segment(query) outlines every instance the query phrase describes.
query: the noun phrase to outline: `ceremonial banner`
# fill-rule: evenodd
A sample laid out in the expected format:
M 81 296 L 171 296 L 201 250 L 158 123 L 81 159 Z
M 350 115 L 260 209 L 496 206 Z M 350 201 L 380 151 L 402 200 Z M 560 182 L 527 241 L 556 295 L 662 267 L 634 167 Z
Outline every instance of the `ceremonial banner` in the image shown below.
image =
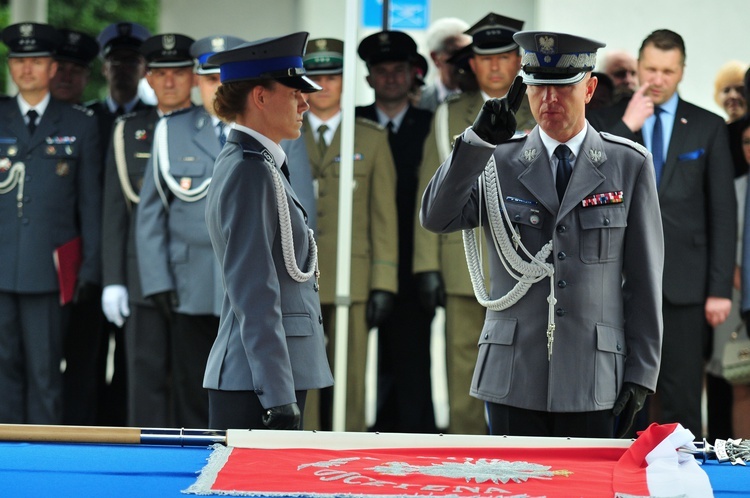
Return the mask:
M 420 447 L 353 449 L 288 448 L 239 448 L 217 445 L 196 483 L 184 492 L 198 494 L 255 496 L 305 496 L 324 498 L 347 496 L 362 497 L 450 497 L 457 498 L 480 497 L 615 497 L 618 492 L 628 496 L 663 496 L 712 497 L 710 487 L 695 487 L 702 477 L 708 486 L 708 479 L 689 453 L 682 456 L 693 460 L 698 479 L 688 482 L 677 465 L 663 464 L 664 458 L 677 463 L 677 450 L 669 436 L 675 431 L 663 431 L 660 426 L 652 426 L 641 444 L 628 447 L 565 447 L 565 439 L 559 439 L 555 447 L 458 447 Z M 672 486 L 667 495 L 662 492 L 671 484 L 695 488 L 695 493 Z M 648 467 L 654 463 L 661 470 L 653 474 Z M 649 482 L 653 479 L 660 485 L 652 489 Z M 403 435 L 404 442 L 408 445 L 409 435 Z M 498 437 L 494 440 L 500 443 L 505 439 Z

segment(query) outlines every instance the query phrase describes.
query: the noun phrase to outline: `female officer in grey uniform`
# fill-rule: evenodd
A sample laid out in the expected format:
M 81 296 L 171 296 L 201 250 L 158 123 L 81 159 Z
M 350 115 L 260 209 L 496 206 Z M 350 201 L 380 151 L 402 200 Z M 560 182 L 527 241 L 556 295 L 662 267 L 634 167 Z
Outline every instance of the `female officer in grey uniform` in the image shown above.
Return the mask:
M 220 118 L 234 125 L 215 164 L 213 179 L 207 197 L 206 218 L 213 249 L 219 261 L 225 288 L 218 335 L 210 352 L 203 384 L 209 391 L 209 426 L 214 429 L 245 428 L 301 429 L 306 391 L 330 386 L 333 382 L 325 351 L 317 279 L 317 247 L 306 222 L 306 214 L 289 183 L 284 153 L 278 144 L 281 140 L 299 138 L 303 113 L 309 108 L 303 94 L 321 89 L 305 76 L 302 60 L 308 34 L 301 32 L 277 38 L 259 40 L 213 55 L 207 62 L 220 67 L 222 85 L 217 92 L 215 108 Z

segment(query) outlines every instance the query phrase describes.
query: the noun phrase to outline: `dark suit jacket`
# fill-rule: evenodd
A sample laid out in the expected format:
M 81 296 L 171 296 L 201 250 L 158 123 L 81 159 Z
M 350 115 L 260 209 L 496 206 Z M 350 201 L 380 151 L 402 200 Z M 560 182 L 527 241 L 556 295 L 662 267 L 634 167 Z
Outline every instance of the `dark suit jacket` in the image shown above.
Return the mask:
M 93 114 L 85 109 L 52 99 L 31 137 L 15 98 L 0 101 L 0 182 L 7 181 L 12 165 L 20 162 L 25 165 L 25 180 L 7 193 L 0 195 L 0 290 L 21 293 L 49 293 L 58 291 L 58 282 L 52 256 L 54 249 L 81 235 L 83 259 L 78 275 L 81 280 L 98 284 L 101 279 L 100 257 L 101 197 L 97 129 Z M 20 207 L 18 198 L 19 188 L 24 188 Z
M 109 145 L 113 125 L 115 121 L 119 116 L 110 112 L 109 108 L 104 100 L 98 100 L 85 103 L 84 106 L 93 111 L 98 121 L 100 137 L 100 144 L 102 160 L 102 169 Z M 136 112 L 154 107 L 139 100 L 130 112 Z
M 679 98 L 673 130 L 658 191 L 665 236 L 664 297 L 673 304 L 702 304 L 708 296 L 731 298 L 731 294 L 736 243 L 736 200 L 734 194 L 734 168 L 729 149 L 726 126 L 722 118 Z M 628 102 L 622 102 L 610 108 L 591 113 L 588 120 L 596 129 L 616 134 L 643 144 L 643 134 L 631 132 L 621 119 Z
M 389 143 L 393 157 L 397 175 L 397 204 L 399 239 L 399 289 L 401 293 L 414 292 L 412 268 L 414 241 L 414 231 L 415 213 L 419 171 L 425 139 L 429 133 L 433 114 L 429 111 L 409 106 L 397 133 L 389 133 Z M 356 116 L 366 118 L 378 122 L 375 104 L 367 106 L 356 107 Z

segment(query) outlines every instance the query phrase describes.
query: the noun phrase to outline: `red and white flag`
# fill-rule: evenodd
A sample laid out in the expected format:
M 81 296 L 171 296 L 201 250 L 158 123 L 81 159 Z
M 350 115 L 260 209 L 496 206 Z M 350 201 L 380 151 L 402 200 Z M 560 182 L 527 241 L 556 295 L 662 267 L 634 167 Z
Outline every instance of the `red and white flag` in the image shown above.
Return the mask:
M 713 498 L 713 492 L 707 475 L 690 453 L 678 451 L 679 448 L 695 450 L 693 434 L 678 423 L 659 425 L 653 424 L 641 433 L 629 449 L 615 465 L 613 477 L 613 487 L 616 493 L 629 496 L 666 497 L 683 496 L 687 498 Z
M 370 447 L 359 445 L 341 449 L 338 444 L 328 444 L 333 438 L 372 441 L 374 435 L 362 436 L 351 433 L 333 433 L 316 440 L 322 447 L 309 447 L 304 436 L 298 436 L 297 447 L 285 445 L 250 448 L 227 447 L 218 445 L 196 483 L 184 492 L 203 495 L 278 496 L 392 498 L 398 496 L 441 498 L 513 497 L 536 498 L 572 497 L 611 498 L 618 496 L 708 498 L 713 496 L 707 476 L 690 454 L 677 452 L 678 447 L 692 445 L 692 434 L 675 423 L 669 426 L 653 425 L 631 445 L 621 440 L 575 440 L 559 438 L 508 438 L 493 436 L 462 436 L 440 447 L 453 436 L 399 434 L 403 447 Z M 474 446 L 457 446 L 453 443 L 475 442 Z

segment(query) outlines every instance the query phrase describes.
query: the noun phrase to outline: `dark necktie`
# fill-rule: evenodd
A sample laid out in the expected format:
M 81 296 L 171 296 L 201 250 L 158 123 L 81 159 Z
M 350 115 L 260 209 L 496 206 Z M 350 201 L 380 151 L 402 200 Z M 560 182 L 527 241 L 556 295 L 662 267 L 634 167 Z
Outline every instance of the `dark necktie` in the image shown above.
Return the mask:
M 395 134 L 394 128 L 394 124 L 392 121 L 388 121 L 386 127 L 390 136 L 394 134 Z
M 28 120 L 27 127 L 30 135 L 33 136 L 34 133 L 37 126 L 36 121 L 38 114 L 34 109 L 30 109 L 27 113 Z
M 660 107 L 656 106 L 654 110 L 655 119 L 653 129 L 651 143 L 651 149 L 655 171 L 657 185 L 659 185 L 661 179 L 664 162 L 663 152 L 664 146 L 664 141 L 662 125 L 660 117 L 661 113 L 665 111 Z
M 320 156 L 322 158 L 324 157 L 327 150 L 327 144 L 325 140 L 325 132 L 330 128 L 326 124 L 322 124 L 317 128 L 318 134 L 318 143 L 317 143 Z
M 285 160 L 280 169 L 286 178 L 288 182 L 289 180 L 290 182 L 290 174 L 286 161 Z
M 218 139 L 222 148 L 223 148 L 226 142 L 226 137 L 224 133 L 225 127 L 225 126 L 224 122 L 220 121 L 216 124 L 218 131 Z
M 118 106 L 115 112 L 115 116 L 122 116 L 124 113 L 125 115 L 125 110 L 123 106 Z
M 554 154 L 558 158 L 556 177 L 556 188 L 559 200 L 561 201 L 565 193 L 572 171 L 572 166 L 570 160 L 571 152 L 567 145 L 561 144 L 555 149 Z

